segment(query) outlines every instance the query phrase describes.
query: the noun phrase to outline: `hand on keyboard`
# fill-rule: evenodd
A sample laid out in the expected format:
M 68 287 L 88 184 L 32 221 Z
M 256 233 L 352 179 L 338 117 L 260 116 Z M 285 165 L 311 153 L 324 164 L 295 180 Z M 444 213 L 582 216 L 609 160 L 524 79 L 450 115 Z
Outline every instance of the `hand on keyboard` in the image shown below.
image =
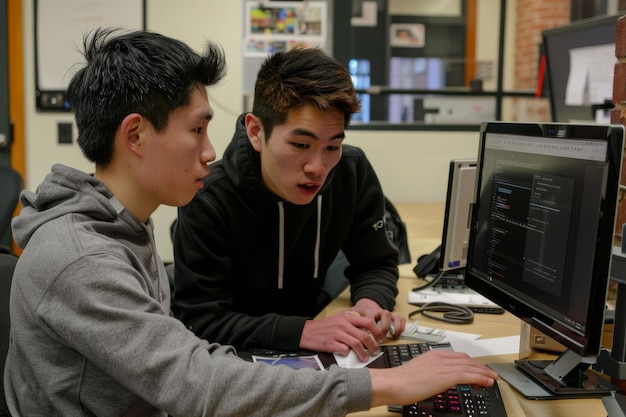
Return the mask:
M 506 417 L 506 411 L 497 384 L 487 387 L 458 383 L 431 397 L 420 400 L 408 405 L 388 404 L 389 411 L 403 412 L 403 417 L 449 417 L 453 416 L 474 417 Z M 386 367 L 398 367 L 409 362 L 414 358 L 432 350 L 438 350 L 442 349 L 453 350 L 449 343 L 438 343 L 410 342 L 412 343 L 387 345 L 382 346 Z
M 447 350 L 431 350 L 412 359 L 404 365 L 385 369 L 370 369 L 373 389 L 372 406 L 391 404 L 411 404 L 434 396 L 441 393 L 458 384 L 471 384 L 483 386 L 492 386 L 497 378 L 497 374 L 486 366 L 477 362 L 464 353 Z

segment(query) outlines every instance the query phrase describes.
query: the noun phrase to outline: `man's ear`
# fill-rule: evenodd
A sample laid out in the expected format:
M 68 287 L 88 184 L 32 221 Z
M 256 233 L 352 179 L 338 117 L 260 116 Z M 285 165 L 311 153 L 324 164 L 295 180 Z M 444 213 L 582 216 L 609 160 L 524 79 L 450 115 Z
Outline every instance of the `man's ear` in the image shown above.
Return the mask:
M 141 155 L 142 137 L 143 130 L 145 126 L 145 121 L 141 115 L 137 113 L 131 113 L 124 118 L 120 126 L 121 134 L 123 140 L 124 148 L 139 156 Z
M 250 142 L 252 146 L 259 154 L 262 150 L 263 141 L 265 140 L 264 135 L 264 130 L 260 120 L 258 117 L 251 113 L 246 113 L 245 119 L 246 131 Z

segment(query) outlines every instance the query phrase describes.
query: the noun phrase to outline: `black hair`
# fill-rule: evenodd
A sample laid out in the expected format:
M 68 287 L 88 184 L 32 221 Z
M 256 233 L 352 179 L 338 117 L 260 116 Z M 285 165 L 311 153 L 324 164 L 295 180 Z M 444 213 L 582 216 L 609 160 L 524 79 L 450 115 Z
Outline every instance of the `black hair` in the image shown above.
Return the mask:
M 119 29 L 99 28 L 86 35 L 83 40 L 84 54 L 87 64 L 74 75 L 68 87 L 68 100 L 74 113 L 78 129 L 78 144 L 85 157 L 96 164 L 106 165 L 112 160 L 114 135 L 121 122 L 128 114 L 137 113 L 149 120 L 157 131 L 162 131 L 167 125 L 169 114 L 174 110 L 189 103 L 191 92 L 197 85 L 211 86 L 220 81 L 226 72 L 225 56 L 222 48 L 215 43 L 207 42 L 205 51 L 201 56 L 183 42 L 150 31 L 132 31 L 113 36 Z
M 274 126 L 285 122 L 289 111 L 294 108 L 312 104 L 322 109 L 338 109 L 344 114 L 344 128 L 349 125 L 352 115 L 361 109 L 350 74 L 341 63 L 334 59 L 318 48 L 296 48 L 289 51 L 276 53 L 267 58 L 262 64 L 258 73 L 255 85 L 254 100 L 252 112 L 260 119 L 268 139 Z

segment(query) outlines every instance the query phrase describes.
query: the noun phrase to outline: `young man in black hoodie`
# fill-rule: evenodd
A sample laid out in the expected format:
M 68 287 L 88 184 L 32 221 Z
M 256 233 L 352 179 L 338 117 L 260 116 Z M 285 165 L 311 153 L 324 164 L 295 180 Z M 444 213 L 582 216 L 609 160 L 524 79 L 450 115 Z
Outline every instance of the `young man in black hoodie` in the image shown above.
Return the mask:
M 175 276 L 174 305 L 184 323 L 202 338 L 235 345 L 238 349 L 262 348 L 284 350 L 308 350 L 346 354 L 352 349 L 362 361 L 378 350 L 378 344 L 389 332 L 399 335 L 405 327 L 405 318 L 392 313 L 397 293 L 398 252 L 387 236 L 384 224 L 384 195 L 377 176 L 362 150 L 343 143 L 352 115 L 359 110 L 359 103 L 349 74 L 342 65 L 318 49 L 295 49 L 271 56 L 261 65 L 256 81 L 253 111 L 239 117 L 234 135 L 221 160 L 211 165 L 212 175 L 204 180 L 204 186 L 191 203 L 180 209 L 174 232 Z M 312 319 L 333 299 L 327 290 L 328 282 L 336 277 L 326 273 L 341 250 L 350 264 L 345 273 L 350 285 L 352 309 L 323 319 Z

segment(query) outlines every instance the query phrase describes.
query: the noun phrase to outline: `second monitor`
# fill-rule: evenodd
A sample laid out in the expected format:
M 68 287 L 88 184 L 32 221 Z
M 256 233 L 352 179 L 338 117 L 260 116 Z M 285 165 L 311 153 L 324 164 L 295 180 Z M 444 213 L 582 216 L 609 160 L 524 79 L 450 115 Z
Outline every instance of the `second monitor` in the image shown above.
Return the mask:
M 466 265 L 470 229 L 471 211 L 476 173 L 476 158 L 471 159 L 455 159 L 450 161 L 449 175 L 441 247 L 439 269 L 444 272 L 454 270 L 462 274 L 462 270 Z

